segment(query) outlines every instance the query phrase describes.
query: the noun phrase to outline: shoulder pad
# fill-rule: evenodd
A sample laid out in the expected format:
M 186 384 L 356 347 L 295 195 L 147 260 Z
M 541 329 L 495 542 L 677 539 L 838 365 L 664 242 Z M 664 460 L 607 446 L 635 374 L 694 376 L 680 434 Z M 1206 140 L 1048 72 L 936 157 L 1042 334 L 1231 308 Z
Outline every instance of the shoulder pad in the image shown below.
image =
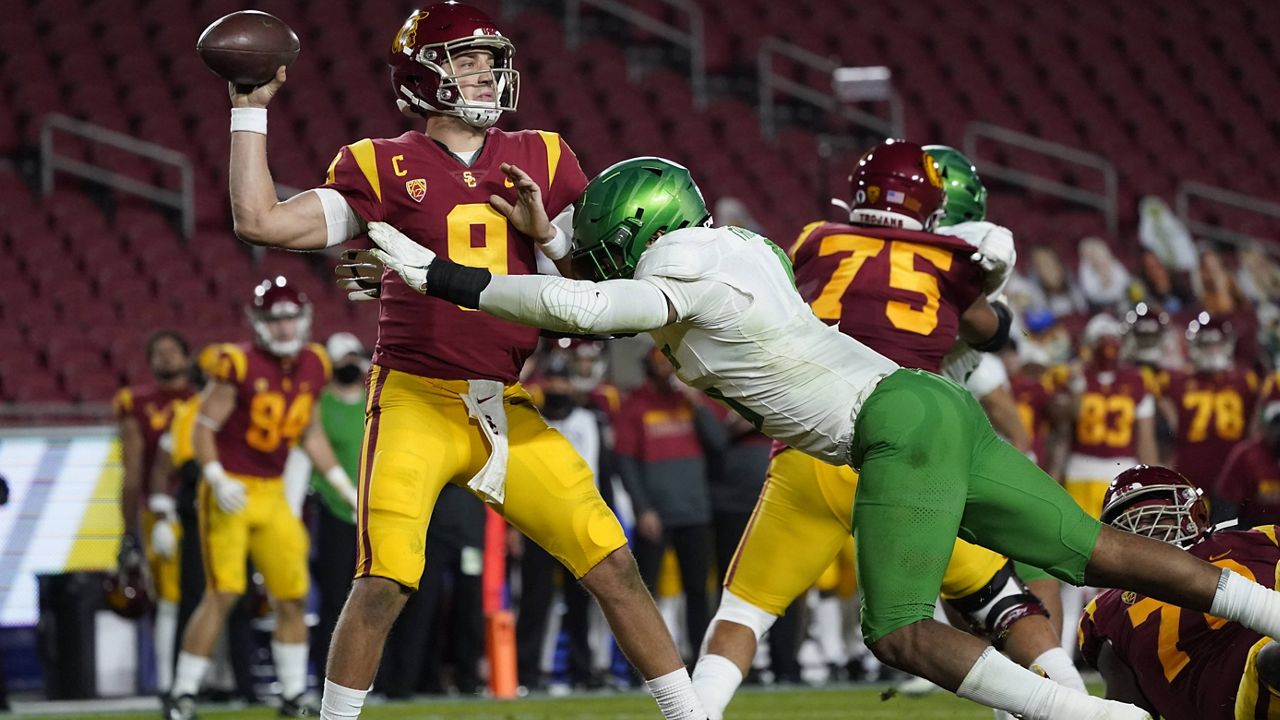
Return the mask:
M 116 394 L 113 400 L 114 407 L 117 417 L 126 414 L 132 411 L 134 404 L 134 397 L 132 387 L 122 387 Z
M 236 384 L 243 382 L 247 375 L 248 365 L 248 356 L 244 348 L 234 343 L 224 343 L 219 348 L 211 377 L 216 380 L 227 383 Z
M 332 377 L 332 363 L 323 345 L 314 342 L 308 344 L 307 349 L 316 359 L 323 376 L 323 380 L 326 384 Z
M 664 235 L 641 256 L 634 275 L 638 278 L 652 276 L 664 277 L 681 280 L 694 280 L 704 276 L 711 270 L 714 257 L 709 251 L 711 243 L 718 237 L 719 229 L 697 227 L 681 229 Z

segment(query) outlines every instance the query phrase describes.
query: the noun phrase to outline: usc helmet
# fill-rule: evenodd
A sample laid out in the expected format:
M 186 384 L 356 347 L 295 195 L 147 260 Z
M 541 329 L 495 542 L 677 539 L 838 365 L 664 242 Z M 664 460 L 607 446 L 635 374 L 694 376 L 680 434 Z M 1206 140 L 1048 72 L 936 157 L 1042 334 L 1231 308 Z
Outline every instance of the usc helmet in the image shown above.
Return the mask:
M 1174 470 L 1157 466 L 1138 465 L 1122 472 L 1112 481 L 1104 497 L 1100 520 L 1119 530 L 1141 535 L 1184 547 L 1192 546 L 1211 531 L 1209 509 L 1203 491 L 1184 476 Z
M 145 557 L 137 541 L 127 534 L 122 542 L 117 569 L 106 576 L 102 583 L 104 603 L 107 608 L 123 618 L 134 619 L 143 617 L 152 610 L 153 604 L 145 573 Z
M 1169 318 L 1166 312 L 1156 310 L 1144 302 L 1140 302 L 1125 315 L 1125 355 L 1136 362 L 1148 365 L 1158 365 L 1163 362 L 1165 350 L 1163 343 L 1166 330 L 1169 324 Z
M 1083 331 L 1083 346 L 1089 349 L 1088 357 L 1095 367 L 1102 371 L 1113 370 L 1118 363 L 1124 329 L 1120 321 L 1105 313 L 1100 313 L 1090 318 Z
M 1201 372 L 1220 372 L 1228 370 L 1232 367 L 1236 339 L 1230 322 L 1219 320 L 1202 311 L 1198 316 L 1189 323 L 1186 333 L 1187 349 L 1188 357 L 1195 370 Z
M 247 314 L 254 333 L 255 344 L 277 357 L 293 357 L 308 343 L 312 314 L 312 306 L 305 294 L 290 285 L 284 276 L 277 276 L 273 279 L 265 279 L 255 287 L 253 299 L 247 309 Z M 271 330 L 272 320 L 297 318 L 296 333 L 292 339 L 284 340 L 275 339 Z
M 856 224 L 876 225 L 921 231 L 932 231 L 942 216 L 946 199 L 940 168 L 934 157 L 918 144 L 898 139 L 889 139 L 866 152 L 858 161 L 849 178 L 852 201 L 849 206 L 850 221 Z
M 515 111 L 518 102 L 519 74 L 513 67 L 514 44 L 502 34 L 490 16 L 471 6 L 451 1 L 432 5 L 413 11 L 394 36 L 389 55 L 393 88 L 401 112 L 421 115 L 436 113 L 457 116 L 474 127 L 485 128 L 495 125 L 503 111 Z M 494 99 L 483 102 L 466 100 L 461 93 L 459 80 L 484 75 L 492 76 Z M 493 54 L 493 62 L 490 68 L 460 69 L 454 64 L 458 55 L 485 49 Z

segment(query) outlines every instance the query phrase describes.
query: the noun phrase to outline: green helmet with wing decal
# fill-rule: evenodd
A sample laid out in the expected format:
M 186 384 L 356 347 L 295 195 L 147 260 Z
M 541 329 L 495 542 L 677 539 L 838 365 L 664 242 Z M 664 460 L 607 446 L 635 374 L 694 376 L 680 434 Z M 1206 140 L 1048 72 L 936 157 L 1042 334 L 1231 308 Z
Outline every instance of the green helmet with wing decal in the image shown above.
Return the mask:
M 656 157 L 637 157 L 620 162 L 606 169 L 589 182 L 574 208 L 574 234 L 577 248 L 570 257 L 575 273 L 581 279 L 602 280 L 631 277 L 642 254 L 656 235 L 687 227 L 707 225 L 711 218 L 704 199 L 687 168 L 672 161 Z
M 944 145 L 928 145 L 923 148 L 938 162 L 946 196 L 944 217 L 938 222 L 938 226 L 950 226 L 969 221 L 980 221 L 985 219 L 987 199 L 988 194 L 973 163 L 958 150 Z

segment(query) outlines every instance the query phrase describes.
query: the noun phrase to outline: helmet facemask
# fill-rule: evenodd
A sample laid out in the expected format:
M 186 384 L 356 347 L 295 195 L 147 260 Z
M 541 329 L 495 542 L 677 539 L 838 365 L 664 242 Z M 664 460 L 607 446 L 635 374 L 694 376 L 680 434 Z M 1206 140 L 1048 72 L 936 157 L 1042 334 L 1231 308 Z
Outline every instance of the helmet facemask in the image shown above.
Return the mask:
M 1200 372 L 1224 372 L 1230 370 L 1233 364 L 1234 348 L 1234 340 L 1220 329 L 1214 328 L 1204 328 L 1188 337 L 1187 350 L 1188 358 L 1195 369 Z
M 434 97 L 424 97 L 425 86 L 411 87 L 401 84 L 397 89 L 401 97 L 396 101 L 402 110 L 419 114 L 433 112 L 458 117 L 473 127 L 486 128 L 495 124 L 503 112 L 516 110 L 519 92 L 519 73 L 513 66 L 514 44 L 500 35 L 462 38 L 438 44 L 424 45 L 412 53 L 411 60 L 439 78 Z M 490 74 L 493 80 L 494 101 L 467 101 L 462 91 L 463 79 Z M 492 53 L 493 61 L 489 68 L 477 69 L 455 72 L 459 57 L 480 50 Z
M 1186 547 L 1198 541 L 1207 531 L 1207 517 L 1203 517 L 1203 491 L 1197 488 L 1170 484 L 1145 486 L 1133 492 L 1133 498 L 1123 510 L 1107 521 L 1113 527 L 1119 530 L 1145 536 L 1182 547 Z
M 312 307 L 308 302 L 300 305 L 294 302 L 278 301 L 265 310 L 248 309 L 249 319 L 258 345 L 277 357 L 292 357 L 298 354 L 309 340 L 309 335 L 312 318 Z M 291 318 L 297 320 L 294 337 L 288 340 L 276 340 L 271 328 L 272 321 Z

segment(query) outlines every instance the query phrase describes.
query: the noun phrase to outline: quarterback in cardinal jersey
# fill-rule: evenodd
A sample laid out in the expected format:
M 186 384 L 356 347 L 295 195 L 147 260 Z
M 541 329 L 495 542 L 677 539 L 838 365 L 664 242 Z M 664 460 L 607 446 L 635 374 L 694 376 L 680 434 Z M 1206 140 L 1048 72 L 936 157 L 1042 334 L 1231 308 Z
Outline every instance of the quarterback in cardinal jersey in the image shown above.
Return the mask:
M 521 366 L 534 349 L 540 332 L 413 291 L 399 276 L 378 272 L 349 276 L 353 298 L 380 301 L 379 331 L 370 374 L 366 427 L 359 482 L 356 579 L 331 643 L 323 704 L 341 717 L 357 717 L 380 660 L 382 641 L 406 599 L 423 579 L 425 537 L 437 496 L 448 482 L 465 486 L 565 566 L 599 598 L 624 651 L 647 680 L 664 715 L 684 717 L 698 705 L 684 665 L 636 571 L 621 526 L 600 495 L 590 469 L 565 438 L 546 424 L 518 380 Z M 390 223 L 445 259 L 507 277 L 536 273 L 538 250 L 552 261 L 565 260 L 573 244 L 549 219 L 572 222 L 568 209 L 587 183 L 573 151 L 557 133 L 539 131 L 505 131 L 493 127 L 503 113 L 515 110 L 520 92 L 514 45 L 484 12 L 462 3 L 444 1 L 415 10 L 396 30 L 390 44 L 391 85 L 400 111 L 423 122 L 421 128 L 393 138 L 364 139 L 342 147 L 329 167 L 326 184 L 277 203 L 266 159 L 265 106 L 286 81 L 283 67 L 274 81 L 245 94 L 232 87 L 231 198 L 238 233 L 249 242 L 278 248 L 315 250 L 349 241 L 373 223 Z M 540 224 L 518 225 L 535 211 Z

